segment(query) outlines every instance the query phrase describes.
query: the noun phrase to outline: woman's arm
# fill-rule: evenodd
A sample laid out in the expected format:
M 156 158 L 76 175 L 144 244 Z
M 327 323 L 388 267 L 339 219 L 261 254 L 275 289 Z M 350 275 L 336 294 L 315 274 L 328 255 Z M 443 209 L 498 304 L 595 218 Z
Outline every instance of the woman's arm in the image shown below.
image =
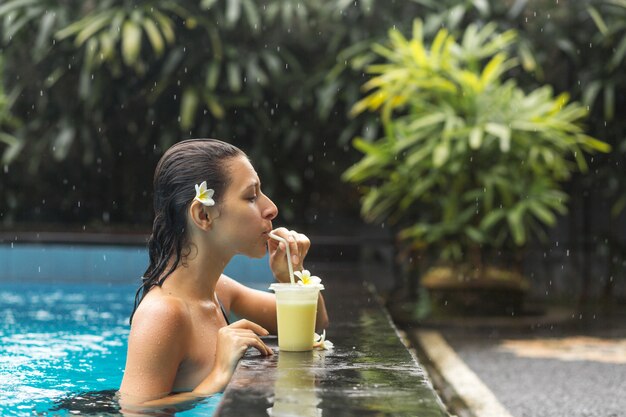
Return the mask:
M 275 295 L 272 293 L 256 290 L 243 285 L 223 274 L 218 282 L 216 290 L 220 299 L 227 310 L 232 311 L 237 315 L 259 324 L 273 334 L 277 334 L 276 307 Z M 328 317 L 323 297 L 320 293 L 318 303 L 316 325 L 316 330 L 319 334 L 324 329 L 328 327 Z

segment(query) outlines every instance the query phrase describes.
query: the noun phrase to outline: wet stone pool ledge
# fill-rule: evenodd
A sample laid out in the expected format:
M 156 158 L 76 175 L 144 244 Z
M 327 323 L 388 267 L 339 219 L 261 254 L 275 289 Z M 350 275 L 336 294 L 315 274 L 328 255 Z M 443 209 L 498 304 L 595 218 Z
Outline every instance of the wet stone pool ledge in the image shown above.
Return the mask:
M 335 344 L 333 350 L 305 352 L 278 352 L 276 337 L 264 339 L 276 352 L 272 357 L 263 357 L 251 349 L 240 362 L 217 410 L 215 416 L 298 416 L 302 417 L 333 416 L 393 416 L 448 417 L 445 409 L 422 368 L 402 343 L 388 315 L 368 289 L 360 282 L 333 281 L 325 278 L 325 295 L 331 323 L 326 336 Z

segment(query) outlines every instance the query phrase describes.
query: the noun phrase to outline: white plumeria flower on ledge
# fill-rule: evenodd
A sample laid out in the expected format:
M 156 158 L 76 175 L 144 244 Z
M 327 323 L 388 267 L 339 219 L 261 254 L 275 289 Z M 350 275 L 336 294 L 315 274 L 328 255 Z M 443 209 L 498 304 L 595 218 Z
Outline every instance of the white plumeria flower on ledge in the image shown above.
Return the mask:
M 324 350 L 329 350 L 333 349 L 334 345 L 330 340 L 326 340 L 325 335 L 325 329 L 322 334 L 323 335 L 319 335 L 315 332 L 314 337 L 315 342 L 314 343 L 314 347 L 317 348 Z
M 299 278 L 298 284 L 303 285 L 321 284 L 321 280 L 319 277 L 315 276 L 311 276 L 310 272 L 308 270 L 305 270 L 301 271 L 295 271 L 294 274 L 295 275 Z
M 214 190 L 212 189 L 207 189 L 207 184 L 204 180 L 200 185 L 196 184 L 195 187 L 196 191 L 196 195 L 194 199 L 198 201 L 205 206 L 215 206 L 215 201 L 213 200 Z

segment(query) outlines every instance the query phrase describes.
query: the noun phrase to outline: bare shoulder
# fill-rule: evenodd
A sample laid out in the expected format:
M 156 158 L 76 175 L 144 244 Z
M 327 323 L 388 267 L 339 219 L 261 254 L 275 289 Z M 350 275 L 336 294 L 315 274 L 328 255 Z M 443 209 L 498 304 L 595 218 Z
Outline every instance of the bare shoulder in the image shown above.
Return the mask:
M 182 335 L 189 329 L 190 321 L 190 317 L 189 310 L 185 302 L 181 298 L 161 294 L 160 292 L 153 292 L 151 291 L 140 304 L 137 309 L 133 318 L 131 329 L 131 334 L 138 336 L 143 335 L 151 337 L 156 336 L 162 336 L 169 337 Z
M 165 393 L 171 392 L 178 368 L 186 355 L 191 326 L 190 315 L 186 304 L 182 299 L 166 295 L 159 291 L 151 291 L 142 301 L 138 307 L 133 318 L 128 341 L 128 350 L 126 366 L 120 391 L 125 394 L 148 398 L 157 398 Z

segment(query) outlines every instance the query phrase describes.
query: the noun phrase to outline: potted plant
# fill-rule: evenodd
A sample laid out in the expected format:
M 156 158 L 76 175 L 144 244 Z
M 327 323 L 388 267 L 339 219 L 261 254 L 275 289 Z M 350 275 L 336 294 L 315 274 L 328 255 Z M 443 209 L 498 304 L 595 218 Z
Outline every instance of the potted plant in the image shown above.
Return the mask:
M 504 75 L 518 64 L 504 50 L 515 42 L 516 32 L 497 33 L 493 23 L 481 27 L 469 25 L 459 43 L 444 29 L 439 30 L 431 44 L 425 44 L 419 20 L 414 23 L 412 39 L 407 39 L 396 29 L 389 31 L 389 44 L 371 47 L 384 61 L 367 69 L 374 76 L 362 86 L 368 94 L 353 106 L 352 113 L 379 112 L 384 137 L 371 142 L 356 137 L 353 145 L 365 155 L 342 175 L 344 180 L 357 184 L 363 193 L 361 212 L 366 221 L 394 223 L 409 256 L 415 258 L 416 253 L 429 253 L 435 264 L 420 281 L 436 299 L 443 291 L 449 306 L 499 312 L 519 310 L 522 296 L 528 288 L 527 280 L 521 275 L 520 251 L 533 237 L 546 238 L 545 228 L 555 224 L 558 215 L 566 214 L 568 197 L 561 185 L 575 170 L 586 171 L 585 152 L 609 151 L 608 145 L 585 134 L 581 122 L 588 112 L 579 103 L 568 101 L 567 93 L 555 96 L 548 85 L 527 93 L 519 88 L 514 79 L 506 79 Z M 508 297 L 493 296 L 495 291 Z M 505 300 L 503 304 L 489 301 Z

